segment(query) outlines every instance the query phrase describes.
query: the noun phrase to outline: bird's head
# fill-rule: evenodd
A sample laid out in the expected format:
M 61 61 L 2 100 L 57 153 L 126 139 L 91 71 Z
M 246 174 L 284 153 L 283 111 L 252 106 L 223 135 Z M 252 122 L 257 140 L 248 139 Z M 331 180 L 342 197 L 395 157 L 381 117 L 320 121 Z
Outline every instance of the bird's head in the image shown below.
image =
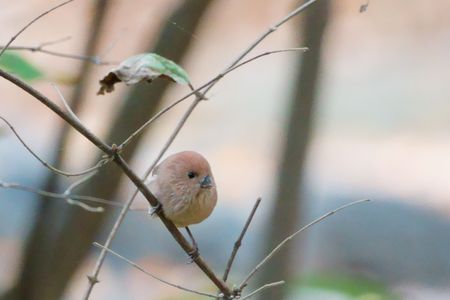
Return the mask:
M 168 176 L 171 178 L 160 178 L 171 184 L 176 185 L 178 189 L 185 193 L 196 195 L 201 192 L 206 192 L 212 189 L 215 189 L 215 183 L 209 164 L 205 158 L 197 152 L 191 151 L 183 151 L 168 157 L 158 168 L 158 175 Z

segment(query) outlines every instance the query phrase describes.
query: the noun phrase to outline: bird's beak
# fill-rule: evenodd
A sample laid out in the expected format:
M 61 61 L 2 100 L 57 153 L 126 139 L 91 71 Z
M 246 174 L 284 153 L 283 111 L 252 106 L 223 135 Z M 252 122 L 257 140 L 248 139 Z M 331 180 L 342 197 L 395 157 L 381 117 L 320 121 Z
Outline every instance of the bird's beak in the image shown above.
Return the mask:
M 209 188 L 213 187 L 213 183 L 210 176 L 208 175 L 204 177 L 200 183 L 200 187 L 203 188 Z

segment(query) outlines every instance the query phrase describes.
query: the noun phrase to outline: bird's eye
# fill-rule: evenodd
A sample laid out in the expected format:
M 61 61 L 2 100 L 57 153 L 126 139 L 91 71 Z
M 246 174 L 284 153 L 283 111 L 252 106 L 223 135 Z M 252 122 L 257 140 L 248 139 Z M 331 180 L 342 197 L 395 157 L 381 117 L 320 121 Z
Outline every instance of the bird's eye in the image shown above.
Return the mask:
M 190 179 L 191 179 L 197 176 L 198 174 L 195 172 L 191 171 L 187 174 Z

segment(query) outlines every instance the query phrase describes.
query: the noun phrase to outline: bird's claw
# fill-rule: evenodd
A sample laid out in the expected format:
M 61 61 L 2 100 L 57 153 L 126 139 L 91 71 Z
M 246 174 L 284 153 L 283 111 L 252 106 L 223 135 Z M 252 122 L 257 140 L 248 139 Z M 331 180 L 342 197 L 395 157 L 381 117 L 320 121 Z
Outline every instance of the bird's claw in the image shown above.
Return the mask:
M 198 247 L 195 247 L 193 250 L 188 253 L 189 259 L 188 264 L 191 264 L 200 256 Z
M 148 212 L 151 216 L 158 215 L 162 209 L 162 207 L 161 203 L 158 203 L 157 206 L 152 206 L 150 207 Z

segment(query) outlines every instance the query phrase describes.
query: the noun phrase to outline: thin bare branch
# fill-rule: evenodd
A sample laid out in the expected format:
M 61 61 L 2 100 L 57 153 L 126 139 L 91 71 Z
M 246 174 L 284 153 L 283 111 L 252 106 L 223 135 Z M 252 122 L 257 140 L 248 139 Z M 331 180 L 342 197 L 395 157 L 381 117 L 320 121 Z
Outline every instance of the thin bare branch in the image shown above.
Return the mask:
M 84 183 L 90 179 L 99 172 L 97 170 L 73 183 L 65 190 L 63 194 L 66 195 L 66 202 L 71 205 L 75 205 L 80 207 L 86 210 L 86 211 L 98 213 L 104 211 L 104 208 L 100 206 L 96 207 L 91 206 L 83 202 L 76 200 L 72 199 L 70 196 L 72 190 Z
M 38 16 L 36 17 L 28 23 L 13 36 L 9 41 L 3 48 L 0 52 L 0 58 L 3 54 L 9 47 L 16 38 L 30 26 L 38 20 L 46 15 L 51 12 L 75 0 L 68 0 L 64 2 L 63 2 L 44 12 Z
M 72 118 L 55 104 L 47 97 L 35 89 L 27 83 L 13 75 L 1 69 L 0 70 L 0 76 L 9 81 L 29 94 L 39 101 L 59 116 L 93 144 L 102 151 L 109 156 L 113 156 L 116 151 L 102 141 L 84 126 L 83 124 Z
M 334 214 L 340 211 L 355 205 L 366 202 L 371 201 L 368 199 L 363 199 L 361 200 L 354 201 L 341 206 L 336 209 L 329 212 L 316 219 L 303 227 L 291 235 L 286 238 L 279 244 L 259 263 L 246 277 L 239 286 L 238 290 L 242 290 L 246 286 L 248 282 L 255 273 L 268 261 L 288 242 L 299 234 Z
M 195 95 L 199 98 L 204 98 L 205 93 L 199 94 L 203 89 L 208 87 L 213 84 L 215 84 L 226 75 L 231 72 L 259 58 L 272 54 L 287 52 L 300 51 L 306 52 L 309 49 L 305 47 L 300 48 L 291 48 L 279 50 L 270 51 L 263 53 L 251 58 L 244 61 L 236 66 L 232 67 L 217 75 L 215 77 L 199 87 L 200 88 L 194 89 L 191 85 L 191 92 L 169 105 L 161 110 L 155 115 L 147 121 L 127 138 L 119 147 L 120 149 L 124 149 L 135 137 L 139 135 L 150 125 L 160 117 L 167 112 L 180 103 L 187 99 L 193 95 Z
M 318 0 L 310 0 L 299 6 L 283 18 L 272 26 L 252 43 L 252 44 L 235 59 L 227 69 L 230 69 L 240 62 L 242 59 L 258 45 L 268 36 L 277 30 L 281 26 L 288 21 L 302 12 Z
M 112 254 L 131 265 L 142 272 L 151 277 L 165 284 L 170 286 L 184 291 L 202 296 L 213 298 L 216 298 L 216 296 L 212 294 L 202 292 L 183 287 L 179 285 L 169 282 L 149 272 L 135 263 L 126 258 L 114 251 L 98 243 L 94 242 L 93 245 L 102 249 Z
M 52 87 L 54 88 L 62 102 L 66 110 L 71 117 L 81 123 L 82 123 L 81 121 L 76 115 L 70 107 L 62 93 L 55 83 L 51 83 Z
M 175 130 L 170 137 L 159 153 L 157 157 L 146 171 L 144 175 L 141 179 L 143 183 L 151 173 L 154 168 L 165 152 L 173 141 L 176 136 L 197 104 L 201 101 L 196 99 L 192 104 L 190 108 L 180 121 L 177 126 Z M 127 201 L 124 206 L 119 215 L 109 234 L 105 243 L 105 247 L 109 248 L 117 232 L 134 200 L 139 193 L 139 189 L 136 189 L 135 191 Z M 89 286 L 83 299 L 87 300 L 92 290 L 95 283 L 98 282 L 98 275 L 106 257 L 106 250 L 103 249 L 100 254 L 96 262 L 93 272 L 89 277 L 94 279 L 89 281 Z M 149 203 L 154 207 L 158 206 L 158 202 L 154 203 Z M 215 285 L 221 285 L 220 281 Z M 226 286 L 223 283 L 222 286 Z M 223 288 L 221 290 L 223 293 Z M 196 260 L 195 262 L 198 264 Z
M 53 103 L 49 99 L 21 80 L 0 69 L 0 76 L 8 80 L 30 94 L 57 114 L 100 149 L 109 157 L 113 157 L 113 161 L 119 166 L 126 175 L 134 184 L 152 206 L 157 206 L 159 202 L 148 188 L 123 159 L 120 154 L 120 147 L 110 147 L 103 142 L 78 121 L 72 118 Z M 231 64 L 223 73 L 232 68 L 237 64 L 253 49 L 263 40 L 280 26 L 302 11 L 308 6 L 318 0 L 312 0 L 300 6 L 282 19 L 261 36 L 254 42 L 240 55 Z M 230 288 L 219 278 L 215 274 L 202 258 L 200 255 L 194 261 L 205 274 L 220 290 L 225 298 L 229 299 L 232 295 Z M 204 97 L 204 95 L 215 85 L 217 79 L 203 90 L 197 92 L 193 90 L 192 94 L 196 94 L 196 98 L 188 109 L 164 148 L 167 149 L 183 126 L 185 122 L 196 106 Z M 158 215 L 163 223 L 174 238 L 187 254 L 193 250 L 189 243 L 171 221 L 167 219 L 161 211 Z M 129 200 L 126 204 L 120 215 L 113 228 L 112 232 L 117 231 L 117 228 L 121 223 L 133 200 Z M 88 277 L 92 283 L 84 299 L 88 298 L 93 285 L 97 281 L 97 277 Z M 98 262 L 104 260 L 99 258 Z
M 92 143 L 109 157 L 113 157 L 113 160 L 116 164 L 134 184 L 152 206 L 157 206 L 159 202 L 144 183 L 122 158 L 119 153 L 121 150 L 116 147 L 111 147 L 106 144 L 79 122 L 70 117 L 67 113 L 63 111 L 45 96 L 25 82 L 1 69 L 0 70 L 0 76 L 14 84 L 32 96 L 58 115 Z M 169 220 L 161 212 L 158 216 L 172 236 L 186 253 L 190 253 L 193 250 L 190 244 L 184 237 L 175 225 Z M 221 291 L 226 296 L 231 295 L 231 291 L 200 256 L 194 261 L 197 265 L 204 273 Z M 91 277 L 90 283 L 95 285 L 95 280 Z M 84 299 L 89 296 L 90 290 Z M 88 288 L 92 291 L 92 285 Z
M 65 42 L 72 39 L 72 37 L 71 36 L 67 36 L 55 40 L 44 42 L 38 45 L 36 48 L 41 48 L 47 46 L 54 45 Z M 11 48 L 12 47 L 8 48 L 11 49 Z
M 205 97 L 206 93 L 231 69 L 236 65 L 254 48 L 263 40 L 280 26 L 302 11 L 308 6 L 318 0 L 311 0 L 296 9 L 272 27 L 252 44 L 222 72 L 217 77 L 217 79 L 213 79 L 209 85 L 205 85 L 205 89 L 194 89 L 191 84 L 189 87 L 193 90 L 189 95 L 182 98 L 178 103 L 192 95 L 197 96 L 178 123 L 174 131 L 167 141 L 158 155 L 154 162 L 147 171 L 142 181 L 137 178 L 134 180 L 129 176 L 140 190 L 145 196 L 145 191 L 139 187 L 138 183 L 143 183 L 174 140 L 195 108 Z M 206 264 L 204 264 L 202 259 L 199 255 L 194 261 L 215 284 L 225 296 L 229 296 L 231 291 L 222 280 L 217 277 L 209 268 Z M 106 247 L 109 247 L 117 231 L 126 215 L 127 211 L 132 204 L 138 192 L 137 191 L 129 198 L 113 226 L 105 244 Z M 106 255 L 106 251 L 102 251 L 99 256 L 94 269 L 93 274 L 89 276 L 89 285 L 83 299 L 87 300 L 89 297 L 94 285 L 98 282 L 98 275 Z M 167 222 L 166 218 L 159 215 L 161 220 L 177 240 L 175 233 L 180 233 L 176 230 L 172 231 L 170 227 L 174 226 L 172 222 Z M 181 236 L 178 241 L 185 251 L 189 253 L 193 250 L 190 245 L 183 244 L 186 240 Z M 158 201 L 146 197 L 150 204 L 154 207 L 160 205 Z M 122 151 L 124 146 L 132 139 L 128 139 L 117 148 Z M 138 130 L 141 132 L 146 124 Z M 114 162 L 120 163 L 120 159 Z M 126 168 L 122 169 L 127 172 Z
M 119 62 L 115 61 L 106 61 L 102 60 L 100 56 L 87 56 L 75 54 L 71 54 L 45 49 L 42 45 L 36 46 L 9 46 L 7 50 L 25 51 L 38 52 L 46 54 L 53 56 L 71 59 L 83 61 L 87 61 L 93 64 L 98 65 L 115 65 Z M 0 46 L 0 49 L 4 49 L 5 46 Z
M 28 151 L 33 156 L 44 166 L 50 170 L 60 175 L 66 176 L 67 177 L 71 177 L 84 175 L 96 170 L 100 168 L 113 159 L 107 158 L 103 159 L 99 161 L 96 165 L 85 170 L 78 172 L 68 172 L 60 170 L 54 167 L 45 161 L 41 158 L 28 146 L 15 129 L 6 119 L 1 116 L 0 115 L 0 119 L 7 124 L 7 125 L 11 130 L 20 142 Z
M 0 181 L 0 188 L 11 189 L 15 190 L 28 192 L 32 193 L 51 198 L 65 200 L 68 196 L 73 199 L 80 201 L 84 201 L 103 204 L 118 208 L 122 208 L 123 204 L 120 202 L 112 201 L 90 196 L 85 196 L 73 194 L 68 195 L 63 193 L 58 193 L 50 192 L 23 185 L 15 183 Z M 133 209 L 133 208 L 129 210 L 135 211 L 139 211 L 146 212 L 148 209 Z
M 80 201 L 74 200 L 70 198 L 66 198 L 66 202 L 70 205 L 78 206 L 79 207 L 89 212 L 94 213 L 102 213 L 104 212 L 104 208 L 100 206 L 95 206 L 97 207 L 92 206 Z
M 290 48 L 278 50 L 268 51 L 255 56 L 248 59 L 230 68 L 221 75 L 223 76 L 235 70 L 236 69 L 241 67 L 255 60 L 268 55 L 280 53 L 291 52 L 305 52 L 309 50 L 309 48 L 307 47 L 301 47 L 297 48 Z
M 255 203 L 251 212 L 238 238 L 234 244 L 234 246 L 231 254 L 226 266 L 224 274 L 222 278 L 224 282 L 226 282 L 233 263 L 237 253 L 242 243 L 242 241 L 252 220 L 257 209 L 261 201 L 261 198 L 258 198 Z
M 283 281 L 277 281 L 279 282 L 275 282 L 267 284 L 264 285 L 247 295 L 241 298 L 241 300 L 244 300 L 249 299 L 259 293 L 265 290 L 266 289 L 276 287 L 285 284 L 285 282 Z

